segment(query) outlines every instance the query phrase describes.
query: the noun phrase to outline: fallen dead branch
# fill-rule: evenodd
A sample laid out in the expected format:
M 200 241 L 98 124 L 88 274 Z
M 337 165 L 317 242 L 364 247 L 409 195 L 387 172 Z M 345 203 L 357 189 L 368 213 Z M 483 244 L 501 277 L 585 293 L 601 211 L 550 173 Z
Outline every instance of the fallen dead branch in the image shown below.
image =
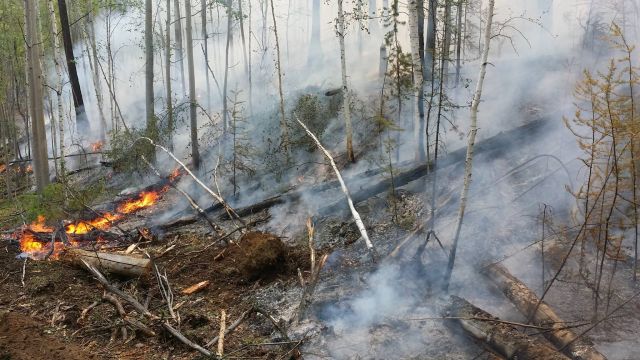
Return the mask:
M 252 308 L 253 309 L 248 310 L 241 314 L 239 318 L 234 321 L 229 327 L 228 326 L 224 332 L 224 336 L 228 335 L 243 322 L 248 318 L 248 316 L 252 314 L 252 313 L 256 311 Z M 219 339 L 221 338 L 221 334 L 218 335 L 211 340 L 205 344 L 205 347 L 210 347 L 214 344 L 218 343 Z
M 222 357 L 224 352 L 224 341 L 226 322 L 226 313 L 224 309 L 221 310 L 220 319 L 220 328 L 218 338 L 217 349 L 216 353 L 217 357 Z
M 191 295 L 205 289 L 210 283 L 209 279 L 195 284 L 186 288 L 181 291 L 181 294 L 186 295 Z
M 243 222 L 241 218 L 237 214 L 234 209 L 229 206 L 222 196 L 216 193 L 207 186 L 181 161 L 171 152 L 163 146 L 155 143 L 153 140 L 147 137 L 141 137 L 137 140 L 143 139 L 151 143 L 155 147 L 160 149 L 166 153 L 184 169 L 190 177 L 208 193 L 217 201 L 231 214 L 237 219 L 241 222 Z
M 534 292 L 523 283 L 515 277 L 503 266 L 499 264 L 493 264 L 483 269 L 484 275 L 490 279 L 497 287 L 514 305 L 523 315 L 529 319 L 536 325 L 549 327 L 550 331 L 542 333 L 557 349 L 563 349 L 564 353 L 574 359 L 591 360 L 605 360 L 606 357 L 593 348 L 593 344 L 583 339 L 578 340 L 577 335 L 571 330 L 567 328 L 565 323 L 554 311 L 547 303 L 541 301 L 538 307 L 539 299 Z
M 110 283 L 96 267 L 89 263 L 82 260 L 85 267 L 107 291 L 112 293 L 128 303 L 141 315 L 154 322 L 159 322 L 163 328 L 184 344 L 206 356 L 211 357 L 213 354 L 208 350 L 196 344 L 188 339 L 179 331 L 172 326 L 168 321 L 164 321 L 158 316 L 150 312 L 146 307 L 133 297 L 119 289 Z
M 338 168 L 332 156 L 321 143 L 318 139 L 294 113 L 297 122 L 303 127 L 306 132 L 313 140 L 317 146 L 330 162 L 331 165 L 341 186 L 341 188 L 347 199 L 347 202 L 355 222 L 358 228 L 370 254 L 374 262 L 376 261 L 377 257 L 376 251 L 371 241 L 370 240 L 365 227 L 358 212 L 355 208 L 353 200 Z
M 483 342 L 490 350 L 499 354 L 508 359 L 533 360 L 541 359 L 550 360 L 564 360 L 569 358 L 549 346 L 542 340 L 536 339 L 516 330 L 516 328 L 503 322 L 499 319 L 481 309 L 476 307 L 464 299 L 456 296 L 450 296 L 448 305 L 445 316 L 454 318 L 453 322 L 457 324 L 466 332 L 473 337 Z
M 169 182 L 170 186 L 177 191 L 186 198 L 190 205 L 196 212 L 199 216 L 205 220 L 215 232 L 220 232 L 220 227 L 212 222 L 206 213 L 188 193 L 177 186 L 176 182 Z M 159 177 L 162 179 L 164 178 L 156 168 L 142 155 L 141 158 L 144 163 Z
M 82 249 L 73 248 L 67 250 L 61 255 L 61 259 L 72 263 L 76 265 L 81 266 L 87 263 L 100 270 L 111 273 L 132 277 L 139 277 L 143 278 L 148 276 L 152 268 L 152 263 L 150 259 L 146 258 L 140 258 L 132 256 L 102 252 L 82 250 Z

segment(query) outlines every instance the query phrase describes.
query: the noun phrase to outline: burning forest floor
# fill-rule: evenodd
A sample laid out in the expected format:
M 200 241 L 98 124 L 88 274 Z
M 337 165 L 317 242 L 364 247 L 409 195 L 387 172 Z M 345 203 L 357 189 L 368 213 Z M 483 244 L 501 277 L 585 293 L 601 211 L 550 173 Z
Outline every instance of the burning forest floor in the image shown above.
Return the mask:
M 436 233 L 443 243 L 432 241 L 424 248 L 429 199 L 421 195 L 433 178 L 399 170 L 397 180 L 406 182 L 391 195 L 384 190 L 355 202 L 379 255 L 374 264 L 356 227 L 342 208 L 330 205 L 344 199 L 337 189 L 326 187 L 321 190 L 323 202 L 332 210 L 308 209 L 309 195 L 293 196 L 253 207 L 234 206 L 241 217 L 230 221 L 224 208 L 212 208 L 207 217 L 215 226 L 187 212 L 174 211 L 182 196 L 163 182 L 119 196 L 118 200 L 95 205 L 94 211 L 116 217 L 115 225 L 98 229 L 121 236 L 95 242 L 88 249 L 153 260 L 149 275 L 134 277 L 107 273 L 106 281 L 144 307 L 144 311 L 121 298 L 71 256 L 80 236 L 67 225 L 56 225 L 35 237 L 48 261 L 16 258 L 21 252 L 19 242 L 6 240 L 0 255 L 0 359 L 46 358 L 57 359 L 190 359 L 203 357 L 163 325 L 170 322 L 186 340 L 216 353 L 224 309 L 224 358 L 391 359 L 491 359 L 502 358 L 460 331 L 449 300 L 439 290 L 455 216 L 461 169 L 460 161 L 444 161 L 438 176 Z M 557 222 L 543 238 L 544 258 L 540 256 L 539 208 L 531 187 L 543 187 L 543 191 L 557 192 L 557 178 L 564 175 L 544 161 L 521 167 L 533 149 L 492 152 L 480 145 L 479 159 L 496 165 L 476 172 L 467 228 L 450 292 L 513 324 L 528 322 L 479 270 L 488 263 L 501 263 L 540 295 L 542 277 L 547 285 L 559 268 L 564 267 L 545 299 L 578 334 L 591 326 L 593 276 L 581 270 L 578 250 L 569 257 L 573 230 L 562 223 L 571 216 L 560 209 L 553 215 Z M 636 289 L 628 261 L 607 262 L 618 269 L 601 305 L 610 317 L 584 333 L 608 359 L 634 359 L 639 346 L 635 334 L 640 328 L 640 310 L 636 302 L 627 302 Z M 354 197 L 387 176 L 376 172 L 362 182 L 351 181 Z M 151 190 L 161 191 L 152 201 L 126 213 L 123 204 L 146 199 L 142 194 Z M 65 232 L 72 243 L 48 253 L 47 239 L 55 238 Z M 526 328 L 521 332 L 546 343 L 539 328 Z M 595 256 L 588 246 L 583 254 L 586 264 L 594 264 Z M 105 175 L 100 170 L 77 180 L 79 186 L 88 179 Z M 95 225 L 96 213 L 76 216 Z M 313 232 L 315 254 L 311 260 L 308 237 Z M 109 187 L 123 189 L 118 179 L 110 179 Z M 306 220 L 316 212 L 324 215 L 314 217 L 305 227 Z M 89 231 L 86 236 L 105 235 Z M 305 293 L 313 285 L 310 297 Z

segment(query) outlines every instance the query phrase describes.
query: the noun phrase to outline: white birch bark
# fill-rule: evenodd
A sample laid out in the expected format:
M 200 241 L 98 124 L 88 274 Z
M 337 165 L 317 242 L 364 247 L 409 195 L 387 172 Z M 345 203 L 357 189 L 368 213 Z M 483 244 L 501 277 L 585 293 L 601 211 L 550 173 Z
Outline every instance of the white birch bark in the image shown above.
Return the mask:
M 413 69 L 414 93 L 414 131 L 415 153 L 415 161 L 420 162 L 424 162 L 426 158 L 424 139 L 425 135 L 424 122 L 424 116 L 420 110 L 423 98 L 422 94 L 424 81 L 423 72 L 423 67 L 422 58 L 420 52 L 419 19 L 419 7 L 418 0 L 410 0 L 408 5 L 409 19 L 409 26 L 411 50 L 411 54 Z
M 495 5 L 495 0 L 489 0 L 488 9 L 488 16 L 485 30 L 484 31 L 484 41 L 485 45 L 483 50 L 480 70 L 471 106 L 471 120 L 465 164 L 464 182 L 460 198 L 460 205 L 457 218 L 457 222 L 453 244 L 445 277 L 444 288 L 448 289 L 452 271 L 455 264 L 455 260 L 461 229 L 465 213 L 469 191 L 472 176 L 473 154 L 477 129 L 478 110 L 481 99 L 484 81 L 486 74 L 490 45 L 492 25 Z
M 352 123 L 350 111 L 350 99 L 347 78 L 346 58 L 345 41 L 345 20 L 343 8 L 343 0 L 338 0 L 338 35 L 340 46 L 341 70 L 342 78 L 343 103 L 342 107 L 346 130 L 346 141 L 347 157 L 350 162 L 355 162 L 352 139 Z
M 309 130 L 305 124 L 300 121 L 296 114 L 295 116 L 297 122 L 303 127 L 306 132 L 313 140 L 330 162 L 343 191 L 347 199 L 350 210 L 359 231 L 366 245 L 374 260 L 376 257 L 376 251 L 371 241 L 368 236 L 365 226 L 359 214 L 354 205 L 348 189 L 331 154 L 324 147 L 316 136 Z

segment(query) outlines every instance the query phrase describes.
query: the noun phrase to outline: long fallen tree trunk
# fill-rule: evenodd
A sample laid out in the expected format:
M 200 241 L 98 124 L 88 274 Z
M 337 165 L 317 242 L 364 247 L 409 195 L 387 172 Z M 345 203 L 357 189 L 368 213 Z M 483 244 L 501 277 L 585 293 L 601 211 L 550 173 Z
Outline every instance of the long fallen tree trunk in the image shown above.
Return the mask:
M 593 344 L 583 338 L 579 338 L 574 332 L 567 328 L 566 323 L 555 313 L 551 307 L 544 302 L 539 302 L 539 299 L 534 292 L 514 276 L 503 266 L 499 264 L 493 264 L 483 269 L 483 274 L 489 278 L 526 318 L 531 319 L 533 324 L 550 328 L 552 330 L 543 332 L 543 335 L 555 346 L 573 359 L 586 360 L 606 360 L 606 357 L 593 348 Z
M 460 326 L 463 330 L 476 339 L 481 341 L 492 351 L 508 359 L 529 360 L 565 360 L 569 358 L 547 345 L 545 341 L 528 336 L 511 325 L 478 308 L 462 298 L 452 295 L 449 300 L 449 304 L 444 315 Z
M 62 260 L 70 262 L 78 266 L 82 266 L 86 263 L 102 271 L 134 278 L 137 277 L 145 277 L 150 274 L 152 267 L 152 263 L 150 259 L 111 253 L 89 251 L 75 248 L 66 250 L 61 256 Z
M 538 134 L 544 131 L 549 122 L 545 120 L 537 120 L 511 130 L 503 132 L 476 143 L 474 151 L 478 156 L 493 158 L 512 153 L 515 146 L 520 147 L 530 142 Z M 354 178 L 355 184 L 350 183 L 350 188 L 354 189 L 351 194 L 354 203 L 359 203 L 379 194 L 388 191 L 393 185 L 397 188 L 404 186 L 429 174 L 431 170 L 431 164 L 424 164 L 413 168 L 399 171 L 392 179 L 386 178 L 372 183 L 371 179 L 366 180 Z M 463 162 L 466 157 L 466 147 L 451 152 L 438 160 L 438 170 L 449 166 Z M 338 201 L 322 208 L 318 211 L 320 215 L 334 214 L 344 209 L 344 204 Z
M 505 132 L 501 132 L 489 138 L 478 142 L 475 147 L 475 152 L 483 156 L 494 157 L 510 153 L 513 146 L 521 146 L 531 141 L 535 135 L 542 132 L 551 122 L 539 119 Z M 378 181 L 372 181 L 372 179 L 384 173 L 386 169 L 371 169 L 356 175 L 349 176 L 344 180 L 354 190 L 351 194 L 354 203 L 359 203 L 381 193 L 389 190 L 392 186 L 391 179 L 386 178 Z M 338 179 L 308 187 L 304 187 L 282 194 L 273 196 L 256 203 L 235 210 L 239 216 L 247 216 L 275 206 L 298 200 L 306 193 L 316 193 L 340 187 Z M 433 170 L 432 163 L 411 166 L 414 162 L 406 162 L 399 165 L 393 180 L 396 187 L 400 187 L 425 176 Z M 462 148 L 449 153 L 438 161 L 438 170 L 465 161 L 466 148 Z M 320 209 L 320 215 L 328 215 L 347 208 L 342 200 Z M 223 208 L 218 203 L 204 210 L 208 212 L 214 212 Z M 226 219 L 230 217 L 224 212 L 219 218 Z

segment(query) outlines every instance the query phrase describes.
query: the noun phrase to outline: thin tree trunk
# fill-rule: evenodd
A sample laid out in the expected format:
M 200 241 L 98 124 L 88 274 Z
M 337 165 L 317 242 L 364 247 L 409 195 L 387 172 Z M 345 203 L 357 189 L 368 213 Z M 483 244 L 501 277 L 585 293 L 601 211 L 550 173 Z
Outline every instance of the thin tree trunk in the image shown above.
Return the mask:
M 198 139 L 197 108 L 198 104 L 197 103 L 195 87 L 194 59 L 193 54 L 192 25 L 191 4 L 191 0 L 185 0 L 186 33 L 186 45 L 188 66 L 189 86 L 190 118 L 191 151 L 193 165 L 195 169 L 200 169 L 200 159 Z
M 42 70 L 39 62 L 41 51 L 41 44 L 38 35 L 38 30 L 36 20 L 36 15 L 38 10 L 35 1 L 24 0 L 25 12 L 25 24 L 27 47 L 26 51 L 28 68 L 27 72 L 29 91 L 29 95 L 30 113 L 33 137 L 31 158 L 33 159 L 33 169 L 36 181 L 37 191 L 41 194 L 49 183 L 49 170 L 47 146 L 46 133 L 44 121 L 43 98 L 43 81 Z
M 427 30 L 425 56 L 425 69 L 430 69 L 428 77 L 433 83 L 435 74 L 430 70 L 434 68 L 435 61 L 436 45 L 437 10 L 437 0 L 429 0 L 428 13 Z
M 413 70 L 414 92 L 414 129 L 415 153 L 415 161 L 423 163 L 426 159 L 424 139 L 425 133 L 424 121 L 423 86 L 424 81 L 423 74 L 423 63 L 421 54 L 419 25 L 420 19 L 419 13 L 423 10 L 419 7 L 418 0 L 411 0 L 409 3 L 409 24 L 411 51 Z
M 463 20 L 462 16 L 463 12 L 463 5 L 462 7 L 463 0 L 458 0 L 457 5 L 456 40 L 456 65 L 455 86 L 457 87 L 459 86 L 461 69 L 462 45 L 462 26 Z
M 227 0 L 227 36 L 225 50 L 225 63 L 223 87 L 222 99 L 223 103 L 223 130 L 226 135 L 229 124 L 228 113 L 228 99 L 227 95 L 228 85 L 229 59 L 230 45 L 231 41 L 232 21 L 232 8 L 233 0 Z
M 170 150 L 173 151 L 173 133 L 174 129 L 173 108 L 172 86 L 171 71 L 171 5 L 171 0 L 167 0 L 166 5 L 166 31 L 165 35 L 166 39 L 165 52 L 166 63 L 165 65 L 166 89 L 167 125 L 168 145 Z
M 182 32 L 182 23 L 180 7 L 180 0 L 174 0 L 175 20 L 174 19 L 175 24 L 174 24 L 176 47 L 176 53 L 178 60 L 180 68 L 180 72 L 182 88 L 182 96 L 184 96 L 187 90 L 186 85 L 186 81 L 184 67 L 184 50 Z
M 273 22 L 273 26 L 275 42 L 276 46 L 276 64 L 278 76 L 278 83 L 280 102 L 279 104 L 281 117 L 280 121 L 281 133 L 281 144 L 288 155 L 289 149 L 288 124 L 287 126 L 284 103 L 283 85 L 281 63 L 279 36 L 278 37 L 277 23 L 275 15 L 275 7 L 273 1 L 275 0 L 271 0 L 271 10 Z
M 320 21 L 320 8 L 321 0 L 313 0 L 312 9 L 312 16 L 311 37 L 309 45 L 308 60 L 308 65 L 313 65 L 318 63 L 321 59 L 322 53 L 320 39 L 321 24 Z
M 158 137 L 155 115 L 154 102 L 155 99 L 153 81 L 154 83 L 154 57 L 153 34 L 153 27 L 152 0 L 145 0 L 145 56 L 146 60 L 145 71 L 145 91 L 146 127 L 147 135 L 155 141 L 157 141 Z
M 207 107 L 207 111 L 211 111 L 211 102 L 210 85 L 209 72 L 207 71 L 209 66 L 209 61 L 208 40 L 206 8 L 207 8 L 206 0 L 201 0 L 201 22 L 203 42 L 204 47 L 205 67 L 204 71 L 206 80 L 206 87 Z
M 471 122 L 465 164 L 465 171 L 463 187 L 460 198 L 460 205 L 457 219 L 457 223 L 452 248 L 450 254 L 446 273 L 445 274 L 444 289 L 448 290 L 451 276 L 455 263 L 455 259 L 462 225 L 467 203 L 472 174 L 473 154 L 477 129 L 477 123 L 478 113 L 488 61 L 495 2 L 495 0 L 489 0 L 488 9 L 488 17 L 484 34 L 485 45 L 483 52 L 480 71 L 474 95 L 471 106 Z
M 62 66 L 59 60 L 61 58 L 59 50 L 60 46 L 59 41 L 57 36 L 58 32 L 53 0 L 48 0 L 48 8 L 50 15 L 51 36 L 52 40 L 53 58 L 56 74 L 56 85 L 55 90 L 57 99 L 57 125 L 59 129 L 59 137 L 58 141 L 60 153 L 60 164 L 59 162 L 60 171 L 58 177 L 64 182 L 66 173 L 65 162 L 64 129 L 64 115 L 62 93 L 63 80 L 62 75 Z M 54 121 L 52 121 L 52 127 L 51 132 L 53 138 L 55 133 L 53 126 Z M 58 155 L 54 154 L 54 158 Z
M 76 60 L 73 51 L 73 47 L 67 9 L 66 0 L 58 0 L 58 4 L 63 40 L 67 63 L 69 78 L 71 85 L 76 117 L 76 124 L 78 132 L 83 136 L 90 130 L 88 118 L 84 107 L 84 103 L 76 67 Z
M 342 82 L 343 102 L 342 109 L 345 122 L 346 132 L 346 145 L 347 157 L 350 162 L 355 163 L 355 157 L 353 148 L 352 129 L 352 122 L 350 110 L 350 97 L 347 78 L 346 57 L 345 37 L 346 33 L 345 26 L 345 21 L 343 7 L 343 0 L 338 0 L 338 35 L 340 46 L 341 69 L 342 77 Z

